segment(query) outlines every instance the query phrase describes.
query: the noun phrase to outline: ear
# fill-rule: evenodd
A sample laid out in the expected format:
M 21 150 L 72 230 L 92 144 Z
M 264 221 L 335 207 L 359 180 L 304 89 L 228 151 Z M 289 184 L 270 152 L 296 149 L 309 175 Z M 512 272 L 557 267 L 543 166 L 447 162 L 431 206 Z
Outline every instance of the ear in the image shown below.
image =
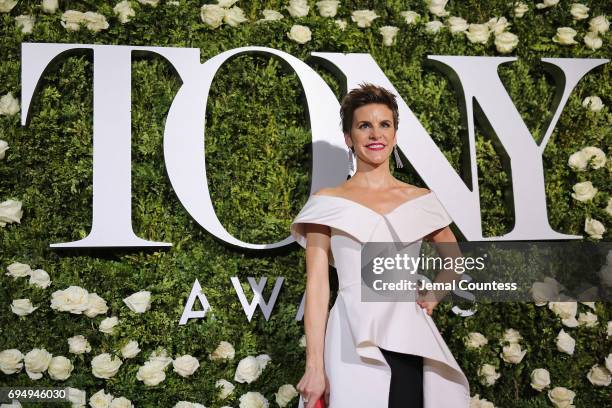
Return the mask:
M 353 143 L 351 138 L 350 133 L 344 133 L 345 142 L 349 149 L 353 146 Z

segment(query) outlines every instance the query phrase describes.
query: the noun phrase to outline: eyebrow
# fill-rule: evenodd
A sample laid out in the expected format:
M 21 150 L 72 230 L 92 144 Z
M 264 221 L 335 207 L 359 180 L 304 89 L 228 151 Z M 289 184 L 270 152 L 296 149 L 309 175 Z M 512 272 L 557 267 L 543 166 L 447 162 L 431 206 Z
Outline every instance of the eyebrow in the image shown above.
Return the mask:
M 358 121 L 358 124 L 364 123 L 371 124 L 371 122 L 366 120 L 360 120 L 362 121 Z M 381 123 L 382 123 L 386 122 L 391 123 L 391 120 L 385 119 L 386 120 L 382 120 Z

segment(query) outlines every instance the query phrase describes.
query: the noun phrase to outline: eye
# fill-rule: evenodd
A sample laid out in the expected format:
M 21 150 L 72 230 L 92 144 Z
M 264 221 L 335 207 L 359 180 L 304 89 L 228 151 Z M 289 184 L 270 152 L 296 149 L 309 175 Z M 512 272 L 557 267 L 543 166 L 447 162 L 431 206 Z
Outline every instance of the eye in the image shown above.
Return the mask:
M 370 126 L 368 124 L 364 123 L 362 123 L 359 127 L 359 128 L 363 128 L 365 126 Z

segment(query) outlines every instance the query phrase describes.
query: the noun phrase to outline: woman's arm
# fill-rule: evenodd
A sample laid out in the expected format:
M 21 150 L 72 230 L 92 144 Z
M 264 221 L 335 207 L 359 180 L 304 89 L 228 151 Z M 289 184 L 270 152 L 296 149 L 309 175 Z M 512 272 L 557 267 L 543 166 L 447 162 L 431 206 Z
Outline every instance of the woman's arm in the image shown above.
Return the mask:
M 330 241 L 330 228 L 324 225 L 316 224 L 306 224 L 305 233 L 307 239 L 306 250 L 306 263 L 307 275 L 304 322 L 306 337 L 306 366 L 305 373 L 296 388 L 307 402 L 304 408 L 312 408 L 320 397 L 324 394 L 327 402 L 329 392 L 327 379 L 325 374 L 324 359 L 324 353 L 325 335 L 330 294 L 328 272 Z
M 304 323 L 307 340 L 306 353 L 307 351 L 306 366 L 323 369 L 323 357 L 324 341 L 330 295 L 328 262 L 329 264 L 328 254 L 330 247 L 330 228 L 324 225 L 316 224 L 307 224 L 305 228 L 307 240 L 306 253 L 306 262 L 307 276 Z

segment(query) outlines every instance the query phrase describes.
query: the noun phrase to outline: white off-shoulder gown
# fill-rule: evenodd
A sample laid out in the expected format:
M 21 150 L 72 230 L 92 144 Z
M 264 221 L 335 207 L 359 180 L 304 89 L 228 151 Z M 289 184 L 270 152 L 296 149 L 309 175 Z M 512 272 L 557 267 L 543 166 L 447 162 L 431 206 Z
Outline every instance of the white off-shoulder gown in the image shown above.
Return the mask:
M 432 318 L 415 302 L 396 301 L 382 302 L 361 302 L 361 246 L 367 242 L 398 242 L 409 243 L 419 241 L 426 235 L 451 223 L 451 218 L 433 191 L 403 203 L 390 212 L 382 214 L 352 200 L 336 196 L 312 195 L 291 224 L 291 234 L 302 247 L 306 248 L 305 223 L 325 224 L 331 229 L 331 243 L 330 264 L 337 269 L 339 285 L 336 301 L 330 311 L 325 336 L 324 364 L 330 385 L 329 408 L 387 408 L 390 384 L 391 370 L 379 348 L 423 357 L 424 408 L 467 408 L 470 404 L 469 382 L 438 330 Z M 300 396 L 299 408 L 304 406 Z

